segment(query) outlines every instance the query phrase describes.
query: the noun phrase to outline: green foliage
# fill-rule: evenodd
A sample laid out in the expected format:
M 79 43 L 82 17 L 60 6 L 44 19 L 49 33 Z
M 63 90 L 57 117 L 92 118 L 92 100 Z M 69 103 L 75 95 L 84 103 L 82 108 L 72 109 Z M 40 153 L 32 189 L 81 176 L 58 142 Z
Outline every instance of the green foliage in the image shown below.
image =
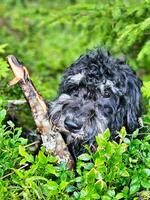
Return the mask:
M 50 99 L 56 96 L 56 92 L 60 81 L 60 75 L 66 66 L 70 65 L 79 55 L 84 53 L 87 49 L 99 46 L 108 48 L 113 54 L 119 55 L 125 54 L 129 63 L 136 70 L 142 71 L 143 77 L 147 76 L 146 72 L 150 72 L 150 58 L 149 54 L 150 44 L 149 40 L 150 32 L 150 20 L 149 16 L 150 10 L 150 0 L 136 1 L 122 1 L 120 0 L 99 2 L 98 0 L 91 1 L 89 0 L 78 0 L 72 1 L 67 0 L 63 1 L 57 0 L 58 1 L 39 0 L 35 1 L 1 0 L 0 5 L 0 13 L 2 17 L 0 20 L 1 28 L 0 36 L 1 40 L 0 47 L 0 53 L 4 59 L 9 53 L 15 54 L 23 62 L 27 65 L 37 88 L 45 98 Z M 21 92 L 15 87 L 12 89 L 5 88 L 7 79 L 2 85 L 2 92 L 9 98 L 11 97 L 16 98 L 16 94 L 21 98 Z M 5 64 L 1 62 L 1 69 L 5 68 Z M 6 73 L 2 72 L 3 76 Z M 10 94 L 10 96 L 5 94 Z
M 1 58 L 0 59 L 0 67 L 1 65 L 0 70 L 0 80 L 3 78 L 7 77 L 8 73 L 8 66 L 5 60 Z M 4 49 L 7 45 L 5 43 L 4 45 L 0 45 L 0 53 L 4 53 L 5 52 Z
M 142 90 L 143 91 L 143 95 L 148 98 L 150 98 L 150 81 L 146 81 L 148 82 L 144 82 Z
M 13 123 L 9 121 L 7 126 L 2 124 L 6 114 L 5 109 L 1 109 L 0 112 L 1 116 L 0 121 L 1 121 L 0 126 L 1 133 L 0 138 L 0 161 L 1 159 L 0 172 L 1 176 L 0 183 L 0 199 L 69 199 L 100 199 L 105 200 L 132 199 L 141 196 L 148 200 L 150 195 L 150 142 L 149 144 L 150 139 L 149 134 L 140 141 L 134 133 L 132 138 L 127 138 L 127 137 L 124 127 L 120 132 L 120 142 L 118 143 L 109 140 L 110 134 L 108 129 L 104 134 L 99 135 L 96 139 L 98 147 L 95 153 L 91 153 L 89 148 L 87 152 L 79 156 L 76 168 L 76 172 L 67 170 L 65 164 L 56 165 L 57 159 L 52 156 L 46 156 L 44 148 L 42 146 L 41 150 L 35 158 L 28 152 L 28 148 L 27 141 L 19 136 L 21 132 L 20 128 L 15 128 Z
M 150 0 L 136 1 L 125 1 L 117 0 L 113 1 L 85 0 L 67 0 L 63 1 L 59 0 L 54 1 L 42 0 L 31 1 L 27 0 L 0 0 L 0 26 L 1 24 L 0 39 L 0 136 L 0 199 L 34 199 L 73 199 L 100 199 L 104 200 L 131 199 L 150 199 L 150 93 L 150 52 L 150 43 L 149 39 L 150 33 Z M 128 62 L 144 82 L 142 90 L 143 94 L 144 109 L 143 120 L 143 128 L 134 132 L 130 138 L 123 127 L 120 133 L 120 142 L 118 143 L 109 140 L 110 134 L 108 130 L 102 135 L 100 135 L 96 138 L 98 147 L 95 153 L 91 153 L 88 146 L 86 153 L 79 156 L 75 171 L 68 171 L 64 162 L 59 167 L 56 163 L 57 159 L 54 157 L 46 155 L 43 147 L 35 158 L 29 151 L 29 145 L 26 140 L 21 137 L 21 128 L 16 127 L 10 120 L 4 123 L 7 111 L 3 108 L 8 104 L 6 100 L 23 98 L 22 93 L 17 85 L 12 87 L 8 87 L 8 81 L 14 77 L 9 70 L 6 61 L 7 54 L 15 54 L 22 62 L 26 64 L 37 89 L 46 99 L 51 99 L 55 97 L 61 78 L 63 70 L 69 65 L 81 54 L 87 50 L 97 46 L 106 47 L 116 56 L 124 54 L 126 55 Z M 17 115 L 17 109 L 10 111 L 16 114 L 17 118 L 21 119 L 21 126 L 34 127 L 27 106 L 18 108 L 19 115 Z

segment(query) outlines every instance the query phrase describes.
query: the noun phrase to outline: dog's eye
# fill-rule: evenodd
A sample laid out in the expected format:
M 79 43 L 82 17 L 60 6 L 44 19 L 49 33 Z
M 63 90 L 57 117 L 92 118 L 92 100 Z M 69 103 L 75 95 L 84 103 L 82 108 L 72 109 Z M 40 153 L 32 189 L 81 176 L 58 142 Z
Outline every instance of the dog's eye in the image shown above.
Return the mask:
M 105 89 L 103 96 L 105 98 L 109 98 L 111 95 L 111 90 L 109 89 Z
M 112 114 L 113 112 L 112 108 L 108 107 L 109 106 L 104 106 L 104 110 L 106 114 Z
M 68 103 L 66 103 L 62 106 L 62 110 L 64 110 L 68 105 Z
M 73 94 L 74 97 L 78 97 L 78 94 Z
M 85 99 L 89 98 L 88 97 L 88 94 L 84 94 L 83 97 Z

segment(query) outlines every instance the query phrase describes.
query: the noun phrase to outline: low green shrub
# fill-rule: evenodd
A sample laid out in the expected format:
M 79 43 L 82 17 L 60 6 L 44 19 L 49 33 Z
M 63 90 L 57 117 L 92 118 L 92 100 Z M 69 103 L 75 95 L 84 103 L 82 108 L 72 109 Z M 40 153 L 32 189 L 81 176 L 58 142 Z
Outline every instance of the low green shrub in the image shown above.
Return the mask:
M 47 156 L 44 148 L 42 147 L 38 154 L 34 157 L 29 151 L 29 145 L 26 139 L 20 137 L 21 129 L 14 126 L 13 122 L 9 121 L 6 124 L 2 124 L 6 114 L 6 109 L 1 108 L 0 113 L 0 192 L 0 199 L 47 199 L 87 199 L 91 200 L 96 199 L 108 200 L 129 199 L 138 199 L 141 197 L 148 200 L 150 197 L 150 136 L 148 132 L 143 134 L 146 135 L 141 139 L 137 138 L 144 133 L 140 132 L 138 135 L 138 130 L 134 132 L 131 136 L 126 134 L 124 127 L 120 132 L 120 141 L 119 143 L 109 140 L 110 136 L 109 129 L 103 134 L 99 135 L 96 139 L 98 148 L 94 154 L 86 146 L 87 152 L 79 156 L 75 171 L 68 171 L 64 162 L 59 165 L 56 165 L 57 159 L 52 156 Z

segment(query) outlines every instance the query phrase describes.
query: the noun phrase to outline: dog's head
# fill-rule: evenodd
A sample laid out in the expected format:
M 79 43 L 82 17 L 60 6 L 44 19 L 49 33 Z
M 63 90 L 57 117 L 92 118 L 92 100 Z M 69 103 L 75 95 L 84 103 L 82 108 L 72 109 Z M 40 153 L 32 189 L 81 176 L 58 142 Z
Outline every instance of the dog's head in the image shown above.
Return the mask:
M 136 76 L 129 66 L 125 62 L 120 59 L 114 59 L 108 54 L 110 53 L 99 50 L 95 50 L 82 56 L 66 70 L 64 77 L 60 86 L 60 90 L 58 98 L 51 103 L 50 114 L 50 119 L 52 122 L 65 137 L 67 144 L 70 145 L 75 157 L 81 153 L 83 149 L 83 145 L 86 144 L 92 145 L 94 143 L 96 134 L 103 133 L 108 127 L 112 134 L 112 138 L 121 127 L 125 126 L 128 132 L 131 132 L 139 126 L 138 119 L 141 115 L 140 100 L 141 94 L 140 96 L 141 81 Z

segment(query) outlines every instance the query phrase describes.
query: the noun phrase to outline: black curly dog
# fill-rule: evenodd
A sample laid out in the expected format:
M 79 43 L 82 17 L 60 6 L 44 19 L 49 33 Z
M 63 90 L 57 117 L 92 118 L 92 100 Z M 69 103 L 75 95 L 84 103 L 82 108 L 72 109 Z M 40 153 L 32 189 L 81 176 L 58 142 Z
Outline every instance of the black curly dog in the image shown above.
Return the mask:
M 103 132 L 108 128 L 110 129 L 113 140 L 122 126 L 125 126 L 127 131 L 132 133 L 135 129 L 139 127 L 139 123 L 138 120 L 141 115 L 141 108 L 140 104 L 141 94 L 140 90 L 142 83 L 131 69 L 123 60 L 114 58 L 106 51 L 95 49 L 97 50 L 90 51 L 85 55 L 83 55 L 66 70 L 62 81 L 57 99 L 51 103 L 50 112 L 50 119 L 55 126 L 59 129 L 62 134 L 72 153 L 75 158 L 79 155 L 84 152 L 84 145 L 87 144 L 91 146 L 95 144 L 95 136 Z

